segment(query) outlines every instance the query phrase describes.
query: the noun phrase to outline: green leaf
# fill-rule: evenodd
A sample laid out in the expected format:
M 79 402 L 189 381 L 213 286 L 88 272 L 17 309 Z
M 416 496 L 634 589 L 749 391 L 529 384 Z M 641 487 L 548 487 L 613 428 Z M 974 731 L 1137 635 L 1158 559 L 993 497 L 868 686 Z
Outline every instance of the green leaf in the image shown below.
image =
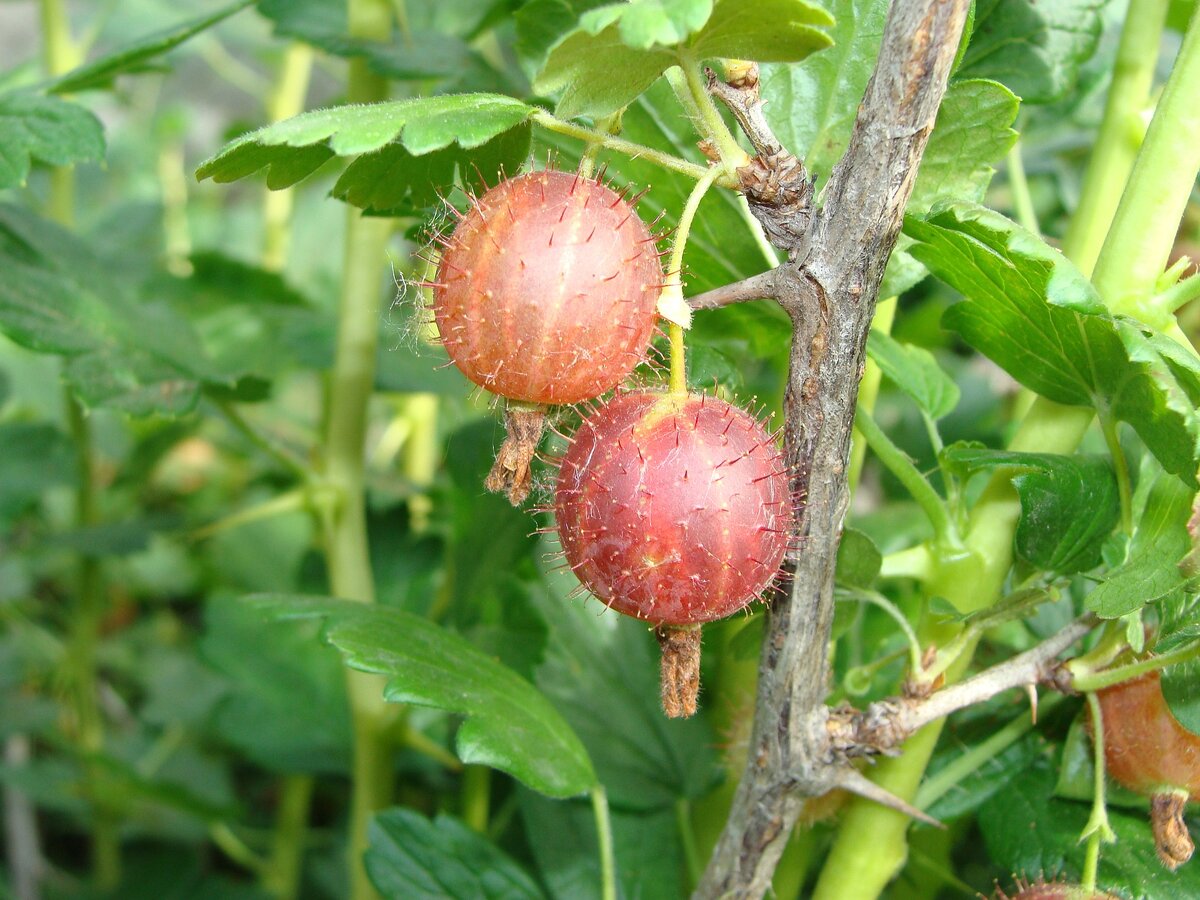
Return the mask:
M 515 900 L 545 897 L 534 881 L 509 857 L 484 838 L 455 819 L 442 813 L 432 821 L 416 811 L 397 808 L 378 813 L 371 821 L 364 861 L 370 880 L 383 897 L 400 897 L 422 900 L 448 897 L 487 900 Z
M 0 424 L 0 524 L 9 524 L 39 499 L 44 491 L 56 485 L 71 483 L 74 477 L 73 456 L 71 445 L 64 434 L 49 424 L 13 421 Z
M 224 678 L 225 690 L 215 710 L 212 727 L 216 734 L 260 766 L 279 772 L 340 773 L 349 770 L 352 742 L 351 722 L 346 700 L 344 675 L 339 658 L 316 640 L 316 627 L 306 622 L 279 623 L 269 631 L 270 639 L 264 641 L 264 627 L 259 612 L 236 598 L 216 597 L 205 604 L 205 629 L 200 645 L 200 657 Z
M 1044 875 L 1048 880 L 1058 876 L 1077 883 L 1081 875 L 1086 846 L 1078 841 L 1089 816 L 1089 804 L 1054 798 L 1055 773 L 1051 761 L 1042 757 L 981 808 L 977 820 L 989 855 L 997 867 L 1006 872 Z M 1121 891 L 1144 900 L 1176 900 L 1181 897 L 1200 896 L 1200 868 L 1184 866 L 1173 874 L 1158 862 L 1148 820 L 1145 812 L 1130 813 L 1109 809 L 1109 821 L 1119 840 L 1104 847 L 1101 854 L 1097 881 L 1108 891 Z
M 905 232 L 916 241 L 909 251 L 935 274 L 967 298 L 946 311 L 942 321 L 1026 386 L 1057 403 L 1094 406 L 1099 412 L 1129 423 L 1167 470 L 1194 484 L 1200 420 L 1179 366 L 1135 323 L 1109 315 L 1092 287 L 1062 255 L 1000 214 L 971 203 L 936 205 L 926 220 L 906 218 Z
M 1119 521 L 1120 507 L 1116 479 L 1106 459 L 1099 457 L 1013 452 L 952 445 L 943 451 L 943 459 L 953 468 L 967 475 L 997 468 L 1010 472 L 1021 503 L 1021 514 L 1013 540 L 1017 556 L 1041 569 L 1066 575 L 1088 570 L 1100 564 L 1102 546 Z
M 1085 607 L 1105 618 L 1115 618 L 1128 614 L 1148 603 L 1160 600 L 1183 588 L 1185 580 L 1177 565 L 1192 547 L 1187 527 L 1195 491 L 1177 478 L 1163 472 L 1153 465 L 1144 465 L 1133 502 L 1135 525 L 1125 560 L 1105 574 L 1100 584 L 1085 597 Z
M 410 203 L 415 206 L 427 205 L 452 183 L 456 166 L 470 183 L 477 168 L 489 183 L 501 167 L 515 171 L 526 156 L 529 138 L 527 122 L 537 109 L 512 98 L 493 94 L 462 94 L 314 110 L 239 137 L 198 167 L 196 178 L 228 183 L 267 168 L 267 186 L 273 190 L 291 186 L 311 174 L 332 157 L 359 157 L 344 172 L 334 189 L 334 195 L 373 212 L 389 212 Z
M 1164 697 L 1171 712 L 1183 727 L 1194 734 L 1200 735 L 1200 660 L 1194 659 L 1164 668 L 1161 675 L 1161 686 Z M 1187 644 L 1193 644 L 1200 639 L 1200 623 L 1195 623 L 1175 632 L 1168 640 L 1160 641 L 1155 649 L 1159 655 Z
M 878 548 L 868 535 L 854 528 L 846 527 L 843 532 L 837 553 L 836 578 L 839 584 L 851 587 L 867 589 L 872 587 L 881 567 L 882 556 Z
M 685 55 L 699 60 L 720 57 L 744 58 L 761 62 L 795 62 L 831 44 L 824 27 L 834 24 L 826 11 L 804 0 L 762 0 L 751 17 L 737 0 L 635 0 L 594 8 L 581 16 L 578 28 L 568 34 L 552 49 L 533 87 L 541 93 L 562 93 L 556 110 L 564 117 L 608 115 L 628 105 L 670 67 L 679 64 Z
M 25 93 L 0 95 L 0 190 L 25 185 L 33 159 L 54 166 L 64 166 L 79 162 L 102 161 L 106 153 L 103 126 L 91 112 L 80 105 L 57 98 Z
M 0 205 L 0 320 L 0 329 L 18 344 L 39 352 L 60 354 L 67 357 L 66 376 L 84 404 L 118 409 L 133 415 L 181 415 L 195 406 L 201 381 L 224 384 L 223 374 L 213 369 L 188 324 L 160 301 L 140 302 L 76 236 L 17 207 Z
M 48 90 L 54 93 L 66 94 L 110 87 L 116 76 L 147 71 L 151 61 L 252 4 L 255 0 L 238 0 L 209 14 L 195 18 L 135 41 L 98 60 L 82 65 L 50 83 Z
M 536 683 L 584 742 L 614 807 L 643 810 L 672 807 L 680 797 L 697 799 L 709 791 L 721 774 L 713 748 L 716 740 L 703 716 L 668 721 L 661 712 L 659 681 L 660 654 L 656 641 L 643 624 L 605 609 L 598 601 L 580 593 L 578 582 L 569 570 L 543 572 L 543 583 L 532 586 L 530 598 L 550 629 L 543 662 L 537 671 Z M 542 545 L 547 555 L 551 545 Z
M 919 408 L 934 420 L 939 419 L 953 411 L 959 400 L 959 390 L 948 374 L 942 369 L 929 351 L 910 344 L 902 344 L 884 332 L 872 328 L 868 340 L 868 353 L 880 370 L 917 404 Z
M 1058 0 L 1048 3 L 1037 0 L 980 0 L 975 5 L 975 28 L 957 74 L 967 78 L 990 78 L 1003 82 L 1026 103 L 1041 104 L 1052 102 L 1064 96 L 1074 85 L 1081 65 L 1093 56 L 1103 28 L 1103 11 L 1107 0 Z
M 553 801 L 522 789 L 519 793 L 521 818 L 541 879 L 554 897 L 575 900 L 603 900 L 598 854 L 591 849 L 598 846 L 593 810 L 584 800 Z M 625 810 L 614 805 L 610 813 L 619 897 L 647 900 L 675 900 L 688 894 L 683 880 L 684 858 L 677 810 L 669 806 L 645 812 Z
M 1020 104 L 1018 98 L 1002 84 L 982 79 L 955 80 L 946 92 L 918 172 L 918 177 L 906 209 L 909 214 L 925 214 L 936 202 L 950 200 L 969 200 L 981 202 L 995 171 L 994 165 L 1003 159 L 1017 139 L 1017 132 L 1013 128 Z
M 598 782 L 589 756 L 571 728 L 541 693 L 510 669 L 497 662 L 458 637 L 420 617 L 397 610 L 321 598 L 281 595 L 261 595 L 249 601 L 276 619 L 326 618 L 324 639 L 341 651 L 349 667 L 387 676 L 386 700 L 442 709 L 467 716 L 457 735 L 457 751 L 463 762 L 484 764 L 503 770 L 534 789 L 553 797 L 570 797 L 586 792 Z

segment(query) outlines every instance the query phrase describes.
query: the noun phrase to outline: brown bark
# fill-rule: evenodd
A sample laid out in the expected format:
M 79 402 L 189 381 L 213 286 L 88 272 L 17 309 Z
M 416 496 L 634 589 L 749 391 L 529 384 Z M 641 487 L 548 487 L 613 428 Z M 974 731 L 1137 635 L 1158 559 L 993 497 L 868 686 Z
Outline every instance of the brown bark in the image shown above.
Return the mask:
M 702 898 L 759 897 L 768 889 L 774 868 L 805 797 L 819 796 L 844 780 L 845 764 L 833 750 L 828 735 L 826 697 L 835 559 L 849 496 L 846 476 L 852 427 L 867 338 L 879 287 L 947 81 L 966 16 L 968 0 L 908 0 L 892 4 L 876 66 L 858 114 L 847 152 L 832 173 L 821 209 L 811 209 L 812 190 L 802 165 L 783 149 L 765 125 L 753 86 L 712 85 L 734 112 L 758 153 L 756 164 L 740 171 L 750 205 L 774 244 L 788 251 L 789 259 L 768 281 L 773 295 L 790 314 L 794 330 L 786 399 L 785 451 L 797 495 L 806 499 L 797 519 L 798 551 L 788 560 L 789 576 L 782 598 L 772 606 L 761 656 L 755 720 L 748 761 L 726 825 L 695 896 Z

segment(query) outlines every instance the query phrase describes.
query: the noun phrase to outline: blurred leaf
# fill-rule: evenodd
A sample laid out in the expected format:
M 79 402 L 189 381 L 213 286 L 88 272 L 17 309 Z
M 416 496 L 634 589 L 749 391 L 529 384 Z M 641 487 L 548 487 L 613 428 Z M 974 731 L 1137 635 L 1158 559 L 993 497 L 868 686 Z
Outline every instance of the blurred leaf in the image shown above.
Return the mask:
M 95 61 L 83 65 L 52 81 L 47 89 L 54 93 L 67 94 L 110 87 L 116 77 L 123 74 L 133 74 L 149 70 L 151 61 L 250 5 L 255 0 L 238 0 L 211 13 L 188 21 L 132 42 Z
M 382 896 L 430 900 L 438 898 L 478 898 L 482 900 L 514 900 L 545 897 L 534 881 L 511 859 L 483 837 L 448 815 L 442 814 L 432 821 L 412 810 L 397 808 L 378 813 L 371 822 L 364 862 L 372 882 Z
M 595 824 L 591 805 L 582 800 L 552 801 L 522 789 L 519 793 L 520 809 L 526 835 L 541 877 L 554 897 L 576 900 L 602 900 Z M 633 812 L 614 806 L 610 813 L 619 896 L 641 900 L 675 900 L 688 894 L 682 876 L 684 862 L 676 810 L 666 807 L 648 812 Z
M 999 468 L 1010 474 L 1021 503 L 1021 513 L 1013 543 L 1018 556 L 1040 569 L 1065 574 L 1087 571 L 1100 563 L 1102 546 L 1119 521 L 1120 509 L 1116 480 L 1108 461 L 1100 457 L 1013 452 L 952 445 L 944 450 L 943 458 L 953 468 L 966 475 Z
M 435 707 L 467 716 L 457 735 L 458 754 L 465 763 L 479 763 L 503 770 L 538 791 L 557 798 L 582 794 L 597 783 L 588 753 L 565 721 L 531 684 L 456 636 L 422 618 L 396 610 L 322 598 L 264 594 L 249 601 L 274 619 L 326 618 L 324 638 L 341 651 L 350 667 L 388 676 L 385 696 L 388 701 Z
M 1156 601 L 1183 587 L 1185 581 L 1177 565 L 1191 547 L 1187 527 L 1195 491 L 1175 477 L 1162 472 L 1157 466 L 1144 465 L 1133 503 L 1134 531 L 1123 562 L 1103 575 L 1100 583 L 1084 599 L 1084 606 L 1105 618 L 1115 618 L 1131 612 L 1148 603 Z
M 736 0 L 636 0 L 594 8 L 580 16 L 579 25 L 553 48 L 533 85 L 541 93 L 562 93 L 556 111 L 564 117 L 608 115 L 628 105 L 671 66 L 680 64 L 684 54 L 699 60 L 721 57 L 748 59 L 763 62 L 793 62 L 830 45 L 830 38 L 822 28 L 834 24 L 826 11 L 804 0 L 760 0 L 753 15 L 746 15 L 743 5 Z
M 997 213 L 970 203 L 936 206 L 925 220 L 906 218 L 905 232 L 917 241 L 909 251 L 939 277 L 967 298 L 946 311 L 942 321 L 1027 387 L 1058 403 L 1092 406 L 1130 424 L 1167 470 L 1195 485 L 1200 418 L 1190 396 L 1191 384 L 1178 378 L 1185 371 L 1134 323 L 1109 315 L 1092 287 L 1060 253 Z
M 266 626 L 259 611 L 234 598 L 216 598 L 207 602 L 204 634 L 200 643 L 200 654 L 227 681 L 227 692 L 215 709 L 214 729 L 222 738 L 258 764 L 275 772 L 343 772 L 349 768 L 352 741 L 349 714 L 345 697 L 345 679 L 339 659 L 316 640 L 317 629 L 310 623 L 282 623 Z
M 0 315 L 0 329 L 17 343 L 36 351 L 67 356 L 66 375 L 85 405 L 112 407 L 134 415 L 180 415 L 193 408 L 202 379 L 221 384 L 222 376 L 212 368 L 188 324 L 161 302 L 140 302 L 73 234 L 18 207 L 0 205 Z
M 51 425 L 15 421 L 0 423 L 0 523 L 8 524 L 38 500 L 45 490 L 56 485 L 72 483 L 75 475 L 73 450 L 66 436 Z
M 881 567 L 882 555 L 871 538 L 861 531 L 850 527 L 845 527 L 837 550 L 836 578 L 839 583 L 846 586 L 867 589 L 872 587 Z
M 52 166 L 64 166 L 79 162 L 102 161 L 105 155 L 104 129 L 100 121 L 90 111 L 79 105 L 56 98 L 27 93 L 0 95 L 0 190 L 25 185 L 32 161 L 36 160 Z
M 1044 875 L 1048 880 L 1060 875 L 1078 883 L 1086 848 L 1078 839 L 1089 817 L 1089 804 L 1053 798 L 1055 775 L 1050 761 L 1040 758 L 1008 787 L 983 805 L 977 818 L 988 852 L 997 867 L 1008 872 Z M 1146 814 L 1132 814 L 1109 809 L 1109 821 L 1119 840 L 1103 847 L 1097 881 L 1108 890 L 1124 891 L 1143 900 L 1177 900 L 1181 897 L 1200 896 L 1200 868 L 1184 866 L 1173 874 L 1159 863 Z
M 531 587 L 532 603 L 550 627 L 545 660 L 537 671 L 537 685 L 582 738 L 614 807 L 639 810 L 671 807 L 680 797 L 697 799 L 709 791 L 720 774 L 714 747 L 716 740 L 703 716 L 674 720 L 665 719 L 660 706 L 658 644 L 644 624 L 604 609 L 597 600 L 575 594 L 579 584 L 568 570 L 544 573 L 544 584 Z
M 867 350 L 870 356 L 883 373 L 917 404 L 920 409 L 936 420 L 950 413 L 958 403 L 959 389 L 928 350 L 909 344 L 902 344 L 884 332 L 872 328 L 869 334 Z
M 437 189 L 449 187 L 453 167 L 475 163 L 486 174 L 489 167 L 506 162 L 512 169 L 523 144 L 520 137 L 498 140 L 506 132 L 524 125 L 537 109 L 512 98 L 493 94 L 467 94 L 419 98 L 311 111 L 241 136 L 198 167 L 196 178 L 228 183 L 267 168 L 267 186 L 273 190 L 289 187 L 309 175 L 333 156 L 360 156 L 341 177 L 334 193 L 370 210 L 390 210 L 398 205 L 398 200 L 415 191 L 417 199 L 435 198 Z M 414 160 L 435 153 L 432 159 Z
M 1037 0 L 979 0 L 975 5 L 975 26 L 957 74 L 967 78 L 990 78 L 1004 83 L 1027 104 L 1043 104 L 1059 99 L 1073 87 L 1081 65 L 1093 56 L 1103 28 L 1102 12 L 1108 0 L 1058 0 L 1048 3 Z
M 581 15 L 589 10 L 606 5 L 610 0 L 529 0 L 518 9 L 514 16 L 517 36 L 516 49 L 527 62 L 533 71 L 540 71 L 550 50 L 567 34 L 575 29 Z

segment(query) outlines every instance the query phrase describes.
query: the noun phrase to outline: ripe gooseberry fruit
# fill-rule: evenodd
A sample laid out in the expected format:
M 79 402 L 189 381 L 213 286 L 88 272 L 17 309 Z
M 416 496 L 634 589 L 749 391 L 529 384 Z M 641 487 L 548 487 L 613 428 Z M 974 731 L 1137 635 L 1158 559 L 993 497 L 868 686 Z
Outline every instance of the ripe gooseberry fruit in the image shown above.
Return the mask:
M 645 358 L 656 322 L 656 306 L 663 279 L 654 237 L 624 196 L 597 180 L 574 173 L 546 170 L 509 178 L 476 199 L 443 247 L 433 294 L 433 310 L 441 339 L 452 361 L 472 382 L 511 401 L 506 412 L 507 439 L 486 482 L 489 490 L 506 491 L 514 504 L 519 504 L 529 492 L 529 466 L 544 428 L 544 404 L 567 404 L 594 398 L 616 386 Z
M 618 394 L 583 420 L 560 464 L 554 508 L 560 539 L 568 564 L 590 592 L 612 609 L 655 625 L 663 656 L 662 706 L 670 718 L 694 714 L 699 680 L 700 624 L 727 616 L 745 607 L 772 583 L 785 556 L 791 519 L 791 496 L 784 463 L 771 437 L 749 413 L 710 395 L 647 393 Z
M 1018 893 L 1010 897 L 1002 891 L 997 890 L 997 900 L 1119 900 L 1114 896 L 1104 892 L 1088 890 L 1078 886 L 1060 882 L 1047 882 L 1041 880 L 1026 885 L 1018 881 Z
M 1119 784 L 1151 798 L 1151 823 L 1159 858 L 1168 869 L 1175 870 L 1192 856 L 1194 845 L 1183 816 L 1188 800 L 1200 800 L 1200 736 L 1185 729 L 1172 714 L 1162 694 L 1159 671 L 1098 691 L 1103 725 L 1106 771 Z

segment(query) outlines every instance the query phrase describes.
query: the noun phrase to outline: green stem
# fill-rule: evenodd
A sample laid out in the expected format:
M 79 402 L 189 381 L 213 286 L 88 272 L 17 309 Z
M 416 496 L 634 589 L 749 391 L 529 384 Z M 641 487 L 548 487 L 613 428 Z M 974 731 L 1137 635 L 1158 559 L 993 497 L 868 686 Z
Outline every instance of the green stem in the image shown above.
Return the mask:
M 1033 717 L 1019 716 L 1001 729 L 963 753 L 936 773 L 924 780 L 916 794 L 914 803 L 917 808 L 928 811 L 936 802 L 956 787 L 967 777 L 1014 744 L 1035 727 Z M 1051 695 L 1040 703 L 1040 713 L 1045 714 L 1061 703 L 1063 699 L 1061 695 Z
M 921 671 L 922 649 L 915 632 L 905 616 L 888 598 L 878 592 L 867 590 L 855 590 L 848 595 L 851 599 L 872 604 L 879 608 L 895 621 L 904 634 L 908 643 L 908 651 L 910 671 L 915 675 Z
M 1108 412 L 1104 412 L 1099 417 L 1102 432 L 1110 454 L 1115 473 L 1119 494 L 1122 531 L 1128 535 L 1132 534 L 1133 528 L 1132 495 L 1130 474 L 1127 460 L 1120 442 L 1117 419 Z
M 265 876 L 268 866 L 267 861 L 257 854 L 237 835 L 227 823 L 218 821 L 210 824 L 209 831 L 209 837 L 213 844 L 219 849 L 231 860 L 237 863 L 244 868 L 261 876 Z
M 587 146 L 581 157 L 579 165 L 579 172 L 583 177 L 590 178 L 594 172 L 596 159 L 603 146 L 603 142 L 597 139 L 588 141 Z M 618 112 L 610 116 L 601 118 L 596 121 L 597 131 L 603 134 L 614 135 L 618 134 L 621 128 L 622 112 Z
M 376 598 L 369 554 L 364 499 L 364 456 L 368 405 L 374 383 L 376 352 L 383 293 L 381 283 L 392 224 L 388 220 L 364 217 L 350 208 L 347 212 L 334 367 L 330 379 L 323 446 L 324 472 L 328 485 L 336 491 L 339 503 L 325 515 L 325 552 L 332 592 L 342 598 L 371 604 Z M 387 734 L 393 716 L 383 698 L 384 678 L 350 669 L 346 670 L 354 736 L 353 781 L 348 848 L 351 898 L 361 900 L 377 896 L 361 861 L 368 844 L 368 827 L 373 814 L 391 803 L 394 775 L 392 749 Z M 350 36 L 385 41 L 390 39 L 392 12 L 387 0 L 348 0 L 348 28 Z M 386 99 L 387 81 L 369 70 L 364 59 L 350 61 L 347 97 L 354 104 Z
M 482 834 L 487 833 L 489 817 L 491 782 L 491 770 L 487 766 L 472 764 L 464 767 L 462 781 L 462 819 L 469 827 Z
M 614 850 L 610 815 L 606 792 L 603 786 L 598 784 L 591 791 L 595 826 L 597 831 L 598 847 L 601 875 L 601 900 L 616 900 L 617 895 Z
M 289 775 L 281 780 L 280 796 L 273 833 L 271 855 L 264 868 L 261 879 L 261 886 L 268 893 L 279 900 L 292 900 L 298 895 L 311 801 L 315 783 L 311 775 Z
M 721 116 L 703 80 L 699 63 L 688 51 L 681 51 L 679 66 L 683 73 L 687 90 L 693 103 L 688 106 L 690 112 L 694 110 L 698 117 L 697 125 L 701 135 L 711 141 L 718 152 L 725 171 L 731 174 L 749 162 L 749 156 L 741 147 Z
M 103 718 L 99 707 L 96 652 L 106 601 L 99 559 L 83 554 L 78 561 L 76 609 L 71 621 L 67 662 L 75 722 L 75 740 L 83 760 L 86 795 L 91 809 L 91 865 L 93 882 L 101 892 L 114 890 L 121 878 L 119 818 L 98 795 L 104 773 L 91 760 L 103 750 L 105 739 Z M 96 525 L 98 518 L 98 491 L 95 474 L 91 426 L 83 409 L 69 388 L 64 390 L 64 403 L 76 454 L 75 525 L 81 529 Z M 65 0 L 42 0 L 40 8 L 45 72 L 51 78 L 62 75 L 80 64 L 79 50 L 71 36 Z M 75 221 L 75 174 L 72 166 L 51 168 L 48 215 L 60 224 L 71 229 Z
M 882 379 L 882 371 L 869 357 L 865 365 L 863 376 L 860 383 L 857 408 L 873 415 Z M 890 333 L 894 320 L 898 302 L 898 297 L 891 297 L 878 302 L 871 326 L 885 335 Z M 862 441 L 853 441 L 848 477 L 849 490 L 853 493 L 857 490 L 866 456 L 866 444 Z
M 314 59 L 314 50 L 310 45 L 298 41 L 287 45 L 275 84 L 266 103 L 266 111 L 269 122 L 278 122 L 296 115 L 304 110 Z M 264 230 L 263 235 L 262 262 L 263 268 L 275 272 L 283 271 L 286 266 L 291 237 L 291 225 L 295 194 L 294 187 L 276 191 L 266 190 L 263 203 Z
M 1081 692 L 1096 692 L 1112 686 L 1167 667 L 1200 658 L 1200 641 L 1184 645 L 1169 652 L 1096 673 L 1082 675 L 1072 680 L 1072 687 Z
M 709 167 L 687 161 L 675 156 L 590 128 L 560 119 L 547 112 L 539 111 L 533 115 L 532 120 L 545 129 L 587 142 L 599 144 L 605 148 L 635 158 L 642 159 L 665 169 L 699 180 L 709 172 Z M 719 183 L 737 189 L 738 183 L 726 175 Z
M 720 173 L 720 169 L 714 166 L 708 170 L 691 191 L 679 218 L 666 271 L 667 284 L 662 292 L 682 304 L 682 270 L 684 253 L 691 228 L 701 200 Z M 687 393 L 686 370 L 686 358 L 683 325 L 671 320 L 669 326 L 670 352 L 670 390 L 672 394 L 682 395 Z
M 880 571 L 880 578 L 912 578 L 922 581 L 931 579 L 934 568 L 934 560 L 927 547 L 922 544 L 884 555 Z
M 697 847 L 695 834 L 692 823 L 692 813 L 691 804 L 687 798 L 680 798 L 675 805 L 677 824 L 685 862 L 688 882 L 686 889 L 690 892 L 699 881 L 703 871 L 703 863 Z
M 1073 215 L 1063 241 L 1063 251 L 1087 277 L 1091 275 L 1112 222 L 1143 137 L 1142 113 L 1149 105 L 1151 87 L 1169 0 L 1143 0 L 1131 6 L 1125 20 L 1103 118 L 1081 188 L 1080 202 Z
M 275 443 L 264 436 L 244 418 L 234 405 L 227 400 L 214 398 L 212 402 L 221 415 L 240 433 L 256 447 L 298 477 L 302 481 L 310 480 L 311 472 L 306 462 L 287 448 Z
M 1116 840 L 1109 824 L 1106 807 L 1105 758 L 1102 710 L 1097 695 L 1093 692 L 1088 692 L 1087 699 L 1092 720 L 1092 731 L 1094 758 L 1093 762 L 1094 768 L 1093 803 L 1091 813 L 1080 839 L 1088 840 L 1081 882 L 1082 890 L 1089 895 L 1095 892 L 1101 843 L 1109 843 Z
M 1012 146 L 1007 156 L 1008 180 L 1016 221 L 1029 231 L 1036 235 L 1041 234 L 1031 196 L 1021 153 L 1020 141 Z
M 1161 315 L 1172 315 L 1185 305 L 1200 297 L 1200 275 L 1193 275 L 1174 284 L 1169 288 L 1159 293 L 1154 299 L 1154 304 Z
M 894 444 L 878 425 L 870 413 L 860 407 L 856 413 L 855 427 L 886 468 L 893 473 L 923 510 L 933 526 L 937 542 L 946 546 L 953 546 L 958 543 L 956 531 L 945 502 L 928 481 L 915 467 L 910 457 Z
M 1131 315 L 1165 331 L 1174 322 L 1160 316 L 1149 322 L 1155 311 L 1147 302 L 1166 265 L 1181 219 L 1200 168 L 1200 115 L 1196 115 L 1196 97 L 1200 95 L 1200 7 L 1196 8 L 1136 160 L 1095 269 L 1093 280 L 1111 311 Z M 1130 16 L 1143 16 L 1140 4 L 1131 6 Z
M 410 486 L 417 490 L 409 499 L 410 525 L 414 533 L 423 533 L 428 527 L 433 508 L 433 502 L 427 492 L 434 482 L 440 457 L 441 446 L 438 440 L 439 397 L 434 393 L 412 393 L 404 399 L 404 416 L 409 426 L 407 435 L 401 454 L 401 472 Z

